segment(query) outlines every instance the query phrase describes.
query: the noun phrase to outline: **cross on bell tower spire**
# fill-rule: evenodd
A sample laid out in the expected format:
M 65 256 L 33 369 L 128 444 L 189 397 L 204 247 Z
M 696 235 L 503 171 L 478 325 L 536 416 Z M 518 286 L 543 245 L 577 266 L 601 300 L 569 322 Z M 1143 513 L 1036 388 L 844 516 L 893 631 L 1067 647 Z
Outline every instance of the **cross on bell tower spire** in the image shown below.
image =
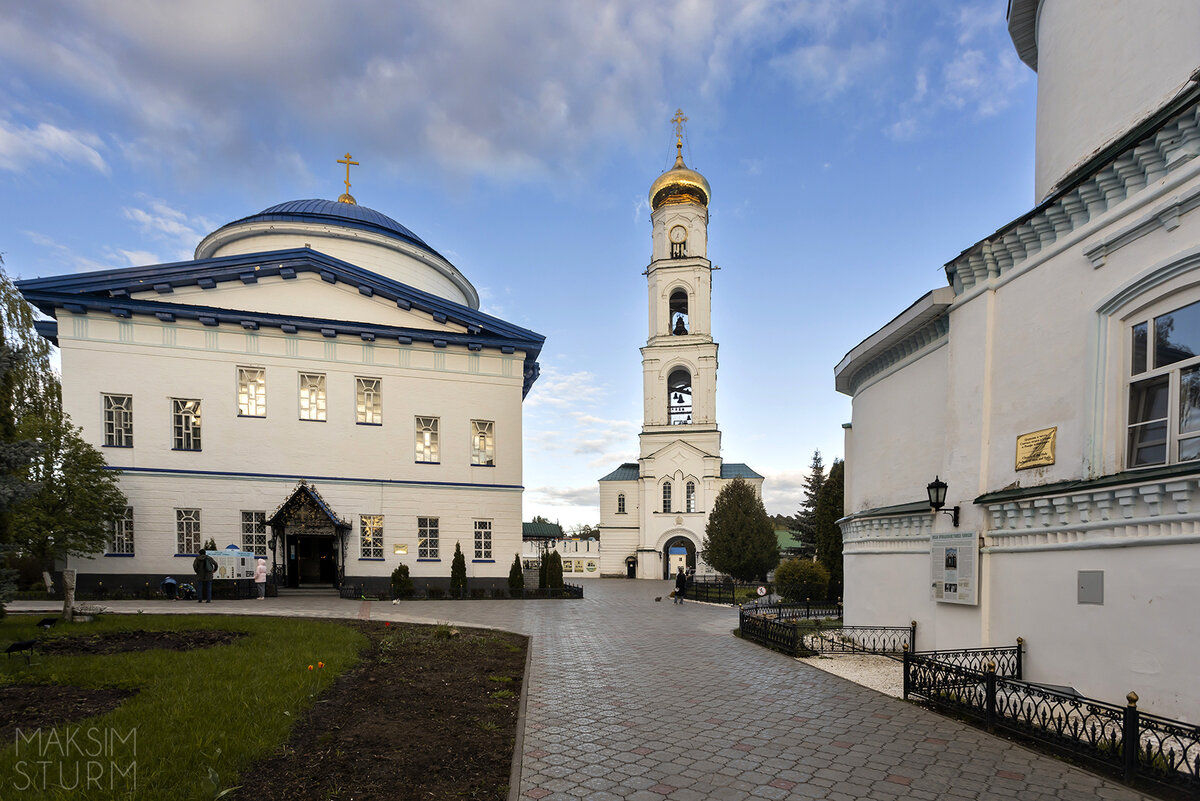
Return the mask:
M 677 163 L 682 165 L 682 146 L 683 124 L 689 120 L 683 113 L 681 108 L 677 108 L 674 116 L 670 121 L 674 123 L 677 139 Z

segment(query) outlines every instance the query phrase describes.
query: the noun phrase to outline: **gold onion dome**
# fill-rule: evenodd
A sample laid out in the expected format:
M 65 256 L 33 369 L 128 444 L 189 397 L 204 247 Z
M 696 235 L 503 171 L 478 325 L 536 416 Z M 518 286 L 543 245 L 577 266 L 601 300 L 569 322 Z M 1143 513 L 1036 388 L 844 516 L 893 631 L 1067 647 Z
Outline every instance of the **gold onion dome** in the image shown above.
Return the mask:
M 700 173 L 686 167 L 682 157 L 681 145 L 677 145 L 678 151 L 674 166 L 662 174 L 653 183 L 649 192 L 649 199 L 652 212 L 663 205 L 678 203 L 695 203 L 707 207 L 711 197 L 711 190 L 708 182 Z

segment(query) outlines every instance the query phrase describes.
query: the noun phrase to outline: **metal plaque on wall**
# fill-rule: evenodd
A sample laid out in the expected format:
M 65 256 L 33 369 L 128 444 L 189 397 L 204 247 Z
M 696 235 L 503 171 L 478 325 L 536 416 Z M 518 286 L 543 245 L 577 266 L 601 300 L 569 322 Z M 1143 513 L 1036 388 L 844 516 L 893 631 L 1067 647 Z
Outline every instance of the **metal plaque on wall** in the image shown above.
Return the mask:
M 1050 428 L 1019 435 L 1016 441 L 1016 454 L 1015 469 L 1019 470 L 1055 464 L 1056 427 Z

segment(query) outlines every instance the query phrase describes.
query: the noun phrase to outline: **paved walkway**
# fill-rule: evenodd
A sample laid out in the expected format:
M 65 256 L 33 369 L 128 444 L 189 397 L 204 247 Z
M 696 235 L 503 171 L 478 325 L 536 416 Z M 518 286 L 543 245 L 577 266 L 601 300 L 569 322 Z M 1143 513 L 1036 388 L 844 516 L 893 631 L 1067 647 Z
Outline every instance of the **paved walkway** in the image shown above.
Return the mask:
M 584 601 L 349 602 L 326 596 L 212 603 L 116 602 L 105 604 L 115 611 L 285 615 L 450 623 L 503 628 L 531 635 L 533 648 L 520 790 L 522 798 L 663 801 L 766 799 L 985 799 L 1016 798 L 1025 801 L 1148 798 L 1116 784 L 897 699 L 887 697 L 730 635 L 738 620 L 732 609 L 698 604 L 671 605 L 668 582 L 587 580 Z M 43 609 L 46 605 L 17 602 L 12 611 Z

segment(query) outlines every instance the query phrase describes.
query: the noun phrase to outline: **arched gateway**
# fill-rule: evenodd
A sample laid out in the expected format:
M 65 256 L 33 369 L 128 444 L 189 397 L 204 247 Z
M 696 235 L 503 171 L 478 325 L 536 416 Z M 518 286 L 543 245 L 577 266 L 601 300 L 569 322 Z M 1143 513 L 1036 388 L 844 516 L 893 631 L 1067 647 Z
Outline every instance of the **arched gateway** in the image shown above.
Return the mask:
M 695 542 L 687 535 L 678 534 L 670 537 L 662 547 L 662 570 L 664 579 L 670 578 L 676 574 L 680 566 L 684 567 L 685 571 L 690 572 L 695 570 L 697 563 L 697 550 Z

